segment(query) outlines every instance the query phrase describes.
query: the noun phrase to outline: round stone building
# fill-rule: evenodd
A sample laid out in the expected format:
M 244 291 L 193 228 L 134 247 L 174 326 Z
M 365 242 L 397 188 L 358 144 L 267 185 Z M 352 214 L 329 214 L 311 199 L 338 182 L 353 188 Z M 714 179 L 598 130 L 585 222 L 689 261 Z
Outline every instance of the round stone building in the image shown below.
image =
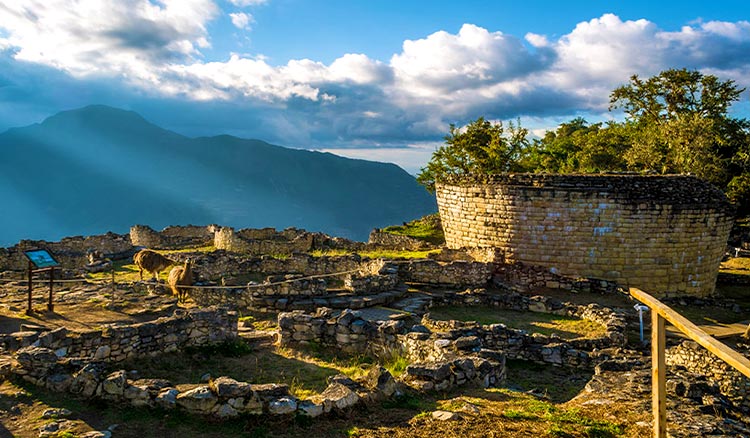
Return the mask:
M 437 201 L 448 248 L 493 247 L 502 251 L 507 263 L 520 263 L 544 267 L 559 275 L 614 281 L 625 287 L 636 287 L 658 296 L 671 295 L 707 296 L 714 291 L 716 278 L 733 220 L 733 209 L 722 192 L 710 184 L 691 176 L 505 174 L 501 175 L 475 175 L 450 178 L 436 185 Z

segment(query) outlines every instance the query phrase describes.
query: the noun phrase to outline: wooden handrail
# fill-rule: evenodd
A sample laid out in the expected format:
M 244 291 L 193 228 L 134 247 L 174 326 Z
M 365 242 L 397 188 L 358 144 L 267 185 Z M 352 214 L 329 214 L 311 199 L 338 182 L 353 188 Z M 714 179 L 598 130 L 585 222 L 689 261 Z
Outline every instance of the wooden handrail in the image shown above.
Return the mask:
M 630 288 L 630 294 L 639 301 L 646 305 L 690 338 L 733 367 L 746 376 L 750 378 L 750 360 L 741 354 L 702 330 L 696 325 L 675 311 L 647 293 L 635 288 Z
M 654 438 L 666 438 L 666 372 L 665 357 L 666 339 L 665 320 L 669 322 L 683 333 L 734 368 L 746 376 L 750 378 L 750 360 L 718 340 L 709 335 L 684 317 L 649 294 L 637 288 L 630 288 L 629 293 L 633 297 L 650 308 L 652 313 L 652 410 L 654 418 L 653 433 Z

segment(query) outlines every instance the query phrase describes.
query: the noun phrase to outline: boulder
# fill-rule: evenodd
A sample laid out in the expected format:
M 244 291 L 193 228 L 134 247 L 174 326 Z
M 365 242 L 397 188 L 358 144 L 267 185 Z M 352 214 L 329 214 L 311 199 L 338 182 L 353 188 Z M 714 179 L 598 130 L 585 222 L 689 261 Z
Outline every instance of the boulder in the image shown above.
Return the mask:
M 176 404 L 193 413 L 206 414 L 210 413 L 217 403 L 218 402 L 217 398 L 208 386 L 201 386 L 179 394 L 176 398 Z
M 283 397 L 273 400 L 269 404 L 269 413 L 276 415 L 281 415 L 290 414 L 296 411 L 297 407 L 297 402 L 295 398 L 291 397 Z
M 125 388 L 127 379 L 126 378 L 126 373 L 123 369 L 110 374 L 106 378 L 102 383 L 102 392 L 105 397 L 111 396 L 118 397 L 123 395 Z
M 172 388 L 166 388 L 161 390 L 155 398 L 155 404 L 165 409 L 172 409 L 176 407 L 176 400 L 179 393 L 178 389 Z
M 228 399 L 229 398 L 245 397 L 252 392 L 252 388 L 250 384 L 244 382 L 240 382 L 228 377 L 222 376 L 215 379 L 210 382 L 209 386 L 214 393 L 220 398 Z

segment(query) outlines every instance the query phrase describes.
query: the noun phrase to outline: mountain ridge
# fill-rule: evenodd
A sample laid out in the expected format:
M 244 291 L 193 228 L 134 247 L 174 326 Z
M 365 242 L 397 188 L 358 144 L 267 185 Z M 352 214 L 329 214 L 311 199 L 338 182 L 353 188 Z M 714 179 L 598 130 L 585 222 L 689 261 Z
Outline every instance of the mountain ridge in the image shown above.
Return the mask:
M 153 124 L 135 112 L 101 105 L 92 105 L 78 109 L 60 112 L 38 123 L 5 131 L 0 136 L 0 195 L 13 214 L 0 216 L 0 247 L 20 238 L 57 238 L 73 234 L 95 234 L 109 231 L 122 232 L 138 222 L 158 229 L 168 225 L 194 223 L 216 223 L 244 228 L 272 226 L 278 228 L 292 226 L 362 240 L 372 228 L 403 222 L 436 211 L 435 200 L 407 173 L 395 164 L 345 158 L 329 153 L 287 148 L 262 141 L 221 134 L 215 136 L 190 138 Z

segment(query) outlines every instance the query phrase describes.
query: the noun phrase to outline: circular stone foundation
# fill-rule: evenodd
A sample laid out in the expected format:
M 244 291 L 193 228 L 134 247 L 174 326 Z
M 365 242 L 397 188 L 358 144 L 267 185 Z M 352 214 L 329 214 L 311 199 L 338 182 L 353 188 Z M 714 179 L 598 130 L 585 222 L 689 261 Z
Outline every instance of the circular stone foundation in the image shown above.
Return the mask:
M 448 248 L 492 247 L 500 249 L 508 263 L 518 262 L 543 267 L 563 276 L 593 278 L 614 281 L 625 287 L 637 287 L 658 296 L 673 295 L 707 296 L 714 291 L 716 277 L 733 219 L 733 209 L 722 192 L 710 184 L 690 176 L 585 175 L 508 174 L 454 177 L 436 185 L 439 210 Z

